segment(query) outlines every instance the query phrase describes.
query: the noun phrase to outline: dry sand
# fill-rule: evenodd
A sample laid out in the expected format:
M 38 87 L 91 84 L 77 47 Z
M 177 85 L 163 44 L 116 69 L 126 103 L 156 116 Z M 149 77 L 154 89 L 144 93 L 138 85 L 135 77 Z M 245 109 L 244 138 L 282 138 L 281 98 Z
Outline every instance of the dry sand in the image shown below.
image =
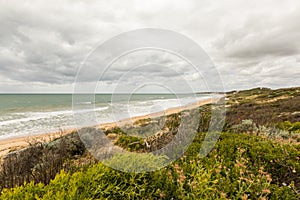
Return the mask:
M 77 129 L 71 129 L 67 130 L 61 131 L 60 132 L 40 134 L 29 136 L 17 137 L 1 140 L 0 141 L 0 157 L 1 157 L 14 150 L 22 149 L 32 143 L 39 141 L 46 142 L 50 141 L 54 139 L 70 133 L 76 130 Z M 116 126 L 121 126 L 127 124 L 131 124 L 138 120 L 150 118 L 155 118 L 161 116 L 168 115 L 180 112 L 181 111 L 195 108 L 206 104 L 218 102 L 218 99 L 207 99 L 195 103 L 189 104 L 185 106 L 167 109 L 167 110 L 150 114 L 142 116 L 133 117 L 133 118 L 126 119 L 116 122 L 101 124 L 97 126 L 103 129 L 109 129 Z

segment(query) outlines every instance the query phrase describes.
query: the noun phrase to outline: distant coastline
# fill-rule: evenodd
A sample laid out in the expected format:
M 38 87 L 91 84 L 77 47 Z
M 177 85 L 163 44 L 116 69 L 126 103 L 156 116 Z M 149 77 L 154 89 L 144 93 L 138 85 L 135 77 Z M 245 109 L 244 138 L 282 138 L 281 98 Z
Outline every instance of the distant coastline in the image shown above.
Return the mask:
M 92 108 L 97 117 L 97 121 L 101 123 L 107 123 L 117 121 L 126 118 L 145 115 L 149 113 L 169 109 L 167 108 L 176 107 L 200 100 L 210 98 L 210 94 L 200 94 L 196 95 L 184 94 L 177 96 L 173 94 L 112 94 L 96 94 L 94 98 L 89 96 L 82 98 L 84 99 L 79 98 L 79 104 L 75 104 L 76 108 L 72 107 L 72 94 L 33 94 L 35 95 L 27 94 L 14 94 L 6 95 L 2 94 L 0 97 L 0 140 L 2 140 L 10 137 L 30 135 L 51 132 L 55 132 L 61 129 L 69 129 L 76 126 L 73 116 L 73 110 L 80 110 L 89 112 Z M 119 113 L 121 115 L 115 115 Z
M 69 128 L 71 129 L 62 130 L 57 132 L 38 134 L 26 136 L 17 136 L 1 140 L 0 141 L 0 157 L 3 156 L 9 152 L 13 150 L 21 149 L 27 146 L 28 146 L 30 141 L 39 141 L 48 142 L 56 138 L 58 138 L 73 132 L 77 130 L 76 128 Z M 178 113 L 183 110 L 187 110 L 195 108 L 203 105 L 217 102 L 220 98 L 216 98 L 214 99 L 207 99 L 196 102 L 183 106 L 180 107 L 170 108 L 164 111 L 162 111 L 151 113 L 146 115 L 138 116 L 121 120 L 116 122 L 112 122 L 100 124 L 93 127 L 95 127 L 103 129 L 107 129 L 122 125 L 128 124 L 132 124 L 136 121 L 149 118 L 150 116 L 151 118 Z

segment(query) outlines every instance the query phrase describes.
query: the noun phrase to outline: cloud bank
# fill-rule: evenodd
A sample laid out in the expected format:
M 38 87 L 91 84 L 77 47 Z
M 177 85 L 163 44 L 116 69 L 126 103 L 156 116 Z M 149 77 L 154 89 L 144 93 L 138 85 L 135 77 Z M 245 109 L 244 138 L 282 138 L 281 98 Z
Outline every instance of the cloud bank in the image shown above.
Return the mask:
M 242 89 L 256 87 L 270 87 L 275 88 L 282 87 L 299 86 L 300 70 L 300 30 L 299 17 L 300 2 L 296 0 L 279 1 L 275 2 L 270 0 L 241 1 L 227 0 L 220 2 L 207 0 L 203 1 L 192 0 L 188 1 L 170 0 L 160 1 L 156 0 L 148 1 L 129 0 L 125 1 L 96 1 L 91 0 L 87 1 L 56 0 L 52 1 L 10 1 L 0 0 L 0 92 L 72 92 L 72 86 L 81 63 L 96 46 L 115 35 L 125 31 L 148 27 L 169 29 L 186 35 L 201 45 L 214 62 L 223 79 L 225 90 Z M 196 84 L 203 84 L 203 80 L 181 61 L 168 55 L 151 53 L 143 58 L 145 63 L 153 62 L 173 66 L 173 71 L 163 70 L 154 64 L 143 71 L 136 70 L 133 77 L 124 80 L 128 86 L 135 86 L 138 82 L 143 80 L 143 74 L 148 74 L 155 78 L 154 80 L 162 83 L 166 80 L 174 80 L 174 84 L 180 88 L 179 78 L 183 78 Z M 126 67 L 140 62 L 136 56 L 128 57 L 120 61 L 102 81 L 106 89 L 99 92 L 110 92 L 114 89 L 116 82 L 126 71 Z M 89 85 L 88 76 L 85 85 Z

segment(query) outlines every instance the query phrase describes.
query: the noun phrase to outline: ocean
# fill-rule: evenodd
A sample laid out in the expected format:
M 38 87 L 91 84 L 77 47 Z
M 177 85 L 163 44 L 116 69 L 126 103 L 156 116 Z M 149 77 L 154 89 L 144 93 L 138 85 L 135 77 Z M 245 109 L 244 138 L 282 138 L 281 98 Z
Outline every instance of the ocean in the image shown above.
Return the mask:
M 0 94 L 0 140 L 18 136 L 25 136 L 59 131 L 76 127 L 73 115 L 72 104 L 72 94 Z M 128 95 L 119 94 L 113 97 L 111 94 L 97 94 L 95 97 L 95 102 L 81 102 L 83 105 L 94 104 L 98 124 L 113 122 L 124 118 L 140 116 L 165 110 L 169 108 L 181 106 L 211 97 L 209 95 L 201 94 L 194 95 L 194 94 L 175 95 L 169 94 L 133 94 L 128 101 Z M 116 118 L 116 111 L 116 107 L 120 113 Z

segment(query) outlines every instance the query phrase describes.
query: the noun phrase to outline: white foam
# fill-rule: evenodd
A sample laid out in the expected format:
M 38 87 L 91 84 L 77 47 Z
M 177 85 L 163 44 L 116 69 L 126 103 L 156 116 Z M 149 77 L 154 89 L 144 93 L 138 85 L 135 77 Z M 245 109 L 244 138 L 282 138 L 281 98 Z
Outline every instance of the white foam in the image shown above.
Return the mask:
M 54 111 L 36 112 L 32 112 L 18 113 L 14 113 L 17 114 L 22 115 L 25 117 L 18 119 L 10 119 L 5 121 L 1 121 L 0 124 L 0 126 L 12 124 L 16 123 L 25 122 L 43 119 L 54 117 L 56 116 L 69 115 L 71 116 L 73 114 L 73 110 L 62 110 L 60 111 Z M 88 110 L 90 109 L 79 110 L 78 112 L 85 112 L 96 111 L 100 111 L 108 109 L 108 107 L 100 107 L 98 108 L 92 109 Z
M 8 114 L 0 117 L 5 121 L 0 121 L 0 139 L 11 137 L 45 133 L 57 131 L 61 129 L 74 128 L 75 126 L 73 116 L 73 110 L 69 109 L 65 109 L 63 110 L 59 110 L 39 112 L 29 111 L 31 112 L 15 113 L 6 113 Z M 112 122 L 124 119 L 124 118 L 140 116 L 162 111 L 170 108 L 182 106 L 209 98 L 211 98 L 207 96 L 203 97 L 186 97 L 178 99 L 173 98 L 171 99 L 162 98 L 150 99 L 141 101 L 117 102 L 106 103 L 105 106 L 99 104 L 98 107 L 88 103 L 80 105 L 81 109 L 76 110 L 77 113 L 87 114 L 90 112 L 95 112 L 98 124 L 103 123 Z

